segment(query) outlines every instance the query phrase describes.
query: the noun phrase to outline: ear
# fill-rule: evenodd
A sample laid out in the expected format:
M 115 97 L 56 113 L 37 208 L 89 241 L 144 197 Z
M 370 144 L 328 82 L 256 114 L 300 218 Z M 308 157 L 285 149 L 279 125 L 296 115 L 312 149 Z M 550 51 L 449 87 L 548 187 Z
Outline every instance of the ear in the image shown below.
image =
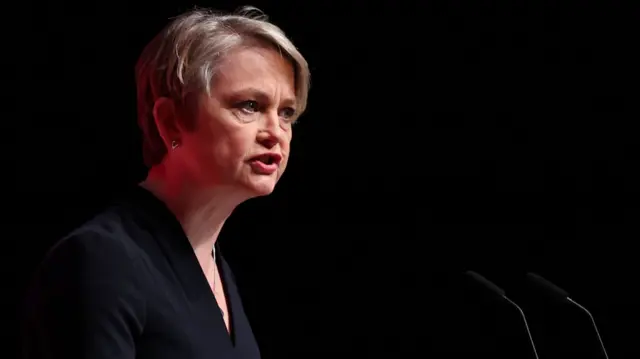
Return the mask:
M 178 116 L 176 103 L 172 99 L 165 97 L 160 97 L 154 102 L 153 114 L 156 127 L 167 149 L 171 149 L 171 144 L 174 140 L 180 142 L 180 132 L 178 122 Z

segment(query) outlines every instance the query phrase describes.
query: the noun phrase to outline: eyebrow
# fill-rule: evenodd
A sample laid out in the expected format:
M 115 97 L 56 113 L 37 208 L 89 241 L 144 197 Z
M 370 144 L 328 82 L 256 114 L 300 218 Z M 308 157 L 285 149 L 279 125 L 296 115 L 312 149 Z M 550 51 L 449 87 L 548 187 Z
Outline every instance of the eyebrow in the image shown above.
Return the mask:
M 249 87 L 236 90 L 231 92 L 231 97 L 236 97 L 244 95 L 244 96 L 249 95 L 257 99 L 262 102 L 270 102 L 270 96 L 265 92 L 257 88 L 253 87 Z M 295 108 L 297 108 L 297 104 L 295 98 L 287 97 L 283 99 L 282 104 Z

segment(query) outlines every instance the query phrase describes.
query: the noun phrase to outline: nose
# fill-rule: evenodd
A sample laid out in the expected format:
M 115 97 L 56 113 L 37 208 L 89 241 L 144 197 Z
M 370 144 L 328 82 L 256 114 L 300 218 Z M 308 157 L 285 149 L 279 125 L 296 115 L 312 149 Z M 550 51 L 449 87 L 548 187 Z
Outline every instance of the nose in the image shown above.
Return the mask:
M 265 115 L 264 122 L 264 127 L 259 131 L 257 139 L 260 144 L 266 148 L 270 149 L 277 145 L 281 141 L 282 137 L 282 130 L 279 123 L 280 119 L 276 111 L 271 111 Z
M 258 133 L 258 143 L 268 149 L 272 149 L 274 147 L 279 143 L 278 139 L 272 132 L 267 130 L 263 130 Z

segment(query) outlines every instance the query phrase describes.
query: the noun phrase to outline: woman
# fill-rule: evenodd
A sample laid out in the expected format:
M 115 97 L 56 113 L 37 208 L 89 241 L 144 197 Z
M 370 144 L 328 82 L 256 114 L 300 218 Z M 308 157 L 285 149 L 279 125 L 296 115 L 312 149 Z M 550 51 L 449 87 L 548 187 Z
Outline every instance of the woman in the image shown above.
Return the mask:
M 144 49 L 137 66 L 139 121 L 144 137 L 144 159 L 150 168 L 147 178 L 122 200 L 73 232 L 53 248 L 44 261 L 29 297 L 25 353 L 28 358 L 146 358 L 163 359 L 259 358 L 259 351 L 243 309 L 230 269 L 220 254 L 216 241 L 223 225 L 236 206 L 250 198 L 270 194 L 287 166 L 293 123 L 305 109 L 309 82 L 309 70 L 305 60 L 279 28 L 247 12 L 233 15 L 220 15 L 202 11 L 192 11 L 175 19 Z

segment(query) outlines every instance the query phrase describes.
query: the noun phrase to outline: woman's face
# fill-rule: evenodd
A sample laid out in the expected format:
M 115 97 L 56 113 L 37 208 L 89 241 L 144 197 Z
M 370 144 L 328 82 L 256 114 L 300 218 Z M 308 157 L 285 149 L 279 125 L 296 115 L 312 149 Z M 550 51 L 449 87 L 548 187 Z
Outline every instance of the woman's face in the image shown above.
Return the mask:
M 200 95 L 195 106 L 195 130 L 180 132 L 179 156 L 193 183 L 202 186 L 226 187 L 250 197 L 270 194 L 286 168 L 289 156 L 292 136 L 292 121 L 296 116 L 294 70 L 290 62 L 286 60 L 275 50 L 265 47 L 245 47 L 236 50 L 227 55 L 213 80 L 210 96 L 204 94 Z

